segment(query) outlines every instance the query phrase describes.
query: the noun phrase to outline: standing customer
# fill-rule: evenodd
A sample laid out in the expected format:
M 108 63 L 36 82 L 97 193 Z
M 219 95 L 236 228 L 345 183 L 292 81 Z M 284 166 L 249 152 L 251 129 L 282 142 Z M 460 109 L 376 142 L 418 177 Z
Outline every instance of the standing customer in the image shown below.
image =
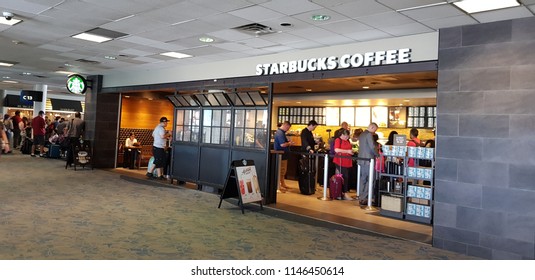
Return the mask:
M 407 143 L 407 146 L 412 147 L 419 147 L 423 146 L 419 138 L 418 137 L 419 133 L 418 129 L 414 128 L 413 127 L 410 131 L 410 139 Z M 414 167 L 415 166 L 415 162 L 414 158 L 409 158 L 408 162 L 408 166 L 410 167 Z
M 286 174 L 289 155 L 289 147 L 291 146 L 291 142 L 286 138 L 286 132 L 290 129 L 291 125 L 287 120 L 280 125 L 274 136 L 274 149 L 278 151 L 284 151 L 280 165 L 280 171 L 279 175 L 280 179 L 279 186 L 279 191 L 283 193 L 287 191 L 288 187 L 285 183 L 285 176 Z
M 4 123 L 2 122 L 0 122 L 0 156 L 2 153 L 6 153 L 10 152 L 9 140 L 8 139 L 6 132 L 4 128 Z
M 312 133 L 318 125 L 318 123 L 314 120 L 310 120 L 306 128 L 304 128 L 301 132 L 301 140 L 302 150 L 306 152 L 308 151 L 310 153 L 314 153 L 315 143 L 314 138 Z
M 378 155 L 373 139 L 373 135 L 376 131 L 378 129 L 378 125 L 375 123 L 371 123 L 365 131 L 360 134 L 359 139 L 359 158 L 363 158 L 370 159 L 377 157 Z M 359 160 L 359 165 L 361 166 L 360 185 L 359 201 L 360 205 L 367 205 L 368 191 L 368 183 L 370 175 L 369 172 L 370 165 L 370 161 L 366 160 Z
M 66 168 L 74 163 L 74 150 L 73 145 L 82 137 L 85 130 L 85 121 L 81 119 L 81 115 L 80 111 L 75 113 L 75 118 L 70 120 L 70 121 L 67 125 L 67 135 L 69 146 L 68 150 Z
M 21 133 L 20 124 L 22 121 L 21 117 L 20 116 L 20 111 L 17 110 L 12 118 L 13 128 L 13 147 L 16 149 L 21 143 Z
M 171 135 L 165 131 L 165 127 L 167 126 L 168 120 L 165 116 L 160 118 L 160 123 L 157 125 L 152 134 L 154 140 L 153 145 L 154 165 L 150 168 L 146 174 L 147 178 L 153 178 L 153 172 L 156 168 L 158 178 L 162 180 L 166 178 L 163 175 L 163 169 L 165 162 L 166 158 L 166 154 L 165 150 L 166 144 L 167 139 L 169 139 Z
M 44 152 L 45 138 L 46 125 L 47 126 L 44 116 L 44 112 L 43 111 L 39 111 L 38 116 L 34 117 L 32 120 L 33 140 L 33 144 L 31 150 L 31 157 L 36 157 L 35 152 L 36 147 L 39 146 L 40 148 L 40 157 L 44 157 L 45 156 Z
M 334 150 L 336 154 L 333 160 L 334 164 L 338 167 L 336 167 L 342 175 L 344 179 L 342 190 L 342 199 L 347 200 L 353 200 L 348 193 L 349 191 L 349 171 L 352 166 L 352 159 L 348 157 L 353 155 L 352 145 L 349 141 L 350 135 L 350 131 L 346 129 L 341 131 L 339 138 L 336 138 L 334 142 Z
M 14 128 L 13 123 L 9 114 L 5 114 L 4 117 L 3 123 L 5 132 L 7 137 L 8 144 L 10 152 L 13 150 L 13 130 Z

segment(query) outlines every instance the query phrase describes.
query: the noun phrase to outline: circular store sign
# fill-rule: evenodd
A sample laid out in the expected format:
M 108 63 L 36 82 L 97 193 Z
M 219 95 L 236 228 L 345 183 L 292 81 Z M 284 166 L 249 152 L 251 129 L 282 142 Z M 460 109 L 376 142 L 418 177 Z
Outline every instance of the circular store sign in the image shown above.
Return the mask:
M 71 74 L 73 75 L 69 75 L 67 81 L 66 86 L 69 92 L 76 94 L 84 94 L 87 88 L 87 82 L 85 78 L 78 74 Z

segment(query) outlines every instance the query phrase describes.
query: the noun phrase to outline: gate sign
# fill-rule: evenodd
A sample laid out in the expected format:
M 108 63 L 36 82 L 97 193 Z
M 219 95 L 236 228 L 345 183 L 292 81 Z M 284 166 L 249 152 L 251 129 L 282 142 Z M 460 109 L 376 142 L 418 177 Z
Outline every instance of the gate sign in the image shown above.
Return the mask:
M 67 88 L 69 92 L 76 94 L 84 94 L 87 88 L 87 82 L 85 78 L 78 74 L 71 74 L 73 75 L 69 75 L 67 80 L 66 87 Z
M 43 93 L 42 91 L 22 90 L 20 93 L 20 101 L 23 105 L 27 105 L 32 106 L 34 101 L 38 102 L 42 102 L 43 97 Z

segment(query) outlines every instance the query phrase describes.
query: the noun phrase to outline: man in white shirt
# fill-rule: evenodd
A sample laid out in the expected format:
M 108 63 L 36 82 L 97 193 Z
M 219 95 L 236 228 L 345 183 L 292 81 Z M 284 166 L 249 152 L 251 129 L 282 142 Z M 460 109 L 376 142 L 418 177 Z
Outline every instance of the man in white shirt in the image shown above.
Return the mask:
M 157 172 L 157 177 L 160 179 L 166 179 L 163 175 L 163 169 L 165 162 L 166 154 L 165 149 L 166 141 L 172 136 L 166 132 L 165 128 L 169 120 L 165 117 L 160 118 L 160 122 L 153 131 L 152 135 L 154 139 L 153 146 L 154 164 L 148 171 L 146 175 L 149 178 L 154 178 L 153 173 L 155 168 Z

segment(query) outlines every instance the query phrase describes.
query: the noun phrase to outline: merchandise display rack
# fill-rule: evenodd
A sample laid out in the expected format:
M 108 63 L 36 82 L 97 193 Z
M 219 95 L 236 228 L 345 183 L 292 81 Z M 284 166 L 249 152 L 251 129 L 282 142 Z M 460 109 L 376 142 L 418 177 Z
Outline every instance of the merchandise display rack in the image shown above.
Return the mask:
M 387 158 L 387 167 L 385 172 L 379 172 L 379 180 L 381 181 L 386 178 L 387 189 L 379 192 L 381 198 L 381 209 L 380 214 L 386 216 L 400 219 L 404 219 L 422 223 L 431 224 L 433 213 L 434 181 L 434 148 L 398 146 L 389 146 L 385 145 L 383 148 L 383 153 Z M 409 159 L 414 159 L 416 167 L 407 167 L 407 163 Z M 396 162 L 400 162 L 399 166 Z

